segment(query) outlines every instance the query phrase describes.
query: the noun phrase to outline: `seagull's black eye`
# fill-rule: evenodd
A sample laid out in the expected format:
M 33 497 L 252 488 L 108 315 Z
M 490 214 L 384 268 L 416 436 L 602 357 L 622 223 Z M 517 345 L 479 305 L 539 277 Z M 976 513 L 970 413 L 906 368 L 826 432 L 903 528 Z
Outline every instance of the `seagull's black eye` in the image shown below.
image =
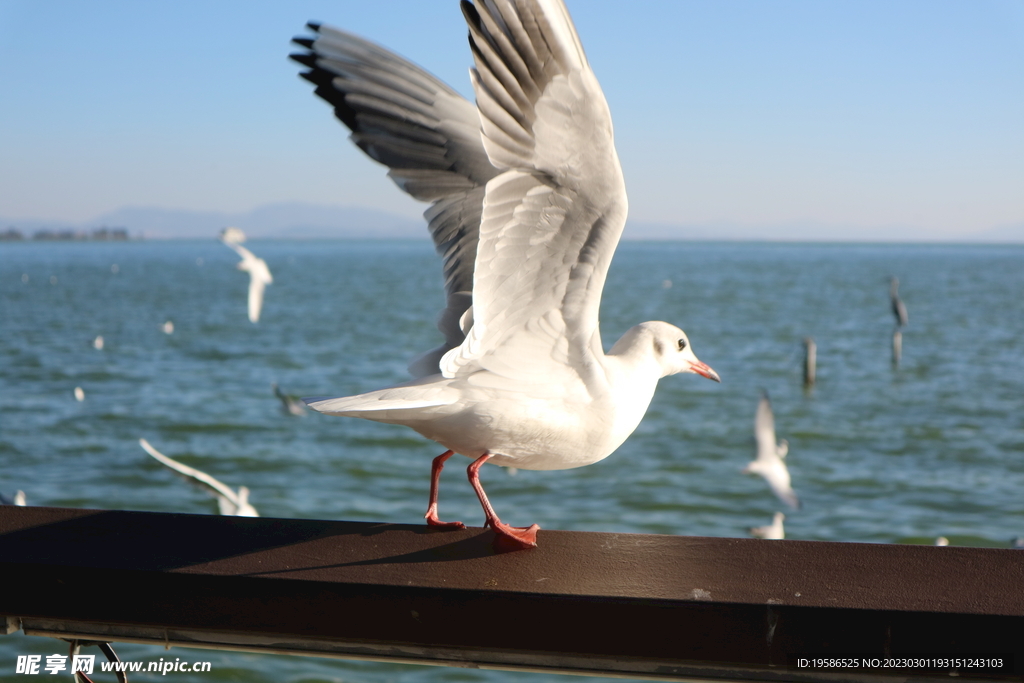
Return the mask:
M 683 351 L 686 347 L 688 342 L 684 339 L 680 338 L 678 341 L 678 347 L 679 351 Z

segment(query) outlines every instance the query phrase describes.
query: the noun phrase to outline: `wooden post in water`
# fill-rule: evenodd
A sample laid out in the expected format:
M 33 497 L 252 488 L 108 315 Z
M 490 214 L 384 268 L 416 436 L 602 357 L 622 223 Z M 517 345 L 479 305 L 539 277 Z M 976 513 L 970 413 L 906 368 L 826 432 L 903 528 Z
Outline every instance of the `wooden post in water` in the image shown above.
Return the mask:
M 809 389 L 814 386 L 816 379 L 816 345 L 812 337 L 804 338 L 805 351 L 803 380 L 805 389 Z

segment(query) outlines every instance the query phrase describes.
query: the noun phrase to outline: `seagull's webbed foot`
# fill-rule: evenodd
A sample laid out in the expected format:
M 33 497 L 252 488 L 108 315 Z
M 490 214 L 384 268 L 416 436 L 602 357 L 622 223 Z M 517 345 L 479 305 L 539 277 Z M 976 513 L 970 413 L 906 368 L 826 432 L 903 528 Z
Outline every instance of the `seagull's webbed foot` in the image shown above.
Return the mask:
M 500 546 L 505 546 L 511 549 L 521 549 L 537 547 L 537 531 L 541 528 L 536 523 L 528 527 L 513 527 L 502 522 L 496 516 L 484 522 L 496 533 L 495 543 Z
M 493 454 L 485 453 L 471 464 L 467 470 L 469 480 L 476 493 L 485 513 L 485 525 L 491 527 L 496 534 L 495 544 L 506 549 L 513 550 L 529 548 L 538 546 L 536 538 L 539 525 L 534 524 L 529 527 L 514 527 L 501 522 L 490 503 L 479 479 L 478 471 L 483 464 L 493 457 Z
M 461 529 L 466 528 L 466 525 L 460 521 L 447 522 L 439 520 L 437 513 L 437 504 L 433 502 L 430 506 L 425 516 L 426 521 L 429 526 L 444 528 L 450 528 Z

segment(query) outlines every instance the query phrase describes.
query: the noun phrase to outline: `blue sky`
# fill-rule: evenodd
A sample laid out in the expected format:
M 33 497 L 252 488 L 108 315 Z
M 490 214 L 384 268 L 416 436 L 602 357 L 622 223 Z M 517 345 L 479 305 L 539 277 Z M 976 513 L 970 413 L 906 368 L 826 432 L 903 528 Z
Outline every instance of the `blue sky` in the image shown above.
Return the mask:
M 1024 1 L 927 1 L 625 2 L 568 2 L 588 55 L 609 100 L 630 196 L 630 220 L 688 226 L 739 226 L 770 240 L 795 225 L 852 236 L 885 234 L 896 239 L 941 239 L 1024 223 Z M 299 66 L 287 60 L 290 39 L 312 18 L 359 33 L 411 58 L 469 97 L 467 33 L 456 1 L 171 2 L 0 0 L 0 217 L 84 221 L 126 205 L 235 212 L 278 201 L 365 206 L 417 217 L 424 208 L 403 195 L 347 141 L 347 133 L 298 76 Z

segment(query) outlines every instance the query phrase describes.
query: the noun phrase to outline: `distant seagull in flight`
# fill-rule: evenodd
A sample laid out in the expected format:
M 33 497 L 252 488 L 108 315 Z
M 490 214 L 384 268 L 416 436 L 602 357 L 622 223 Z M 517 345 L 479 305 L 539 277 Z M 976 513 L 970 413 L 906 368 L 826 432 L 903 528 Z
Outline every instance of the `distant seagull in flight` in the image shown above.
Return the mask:
M 298 397 L 283 393 L 280 389 L 277 383 L 272 383 L 272 388 L 275 396 L 281 401 L 283 412 L 296 416 L 304 416 L 307 412 L 306 404 Z
M 95 337 L 92 343 L 93 347 L 97 350 L 103 350 L 105 343 L 104 338 L 100 335 Z
M 890 286 L 890 295 L 892 311 L 896 320 L 896 326 L 893 333 L 892 344 L 892 360 L 894 367 L 899 365 L 902 355 L 902 329 L 907 325 L 909 320 L 907 310 L 905 305 L 898 293 L 899 285 L 899 278 L 892 276 Z
M 772 540 L 781 540 L 785 538 L 783 523 L 785 516 L 782 512 L 776 512 L 770 525 L 755 527 L 750 529 L 750 534 L 757 538 Z
M 76 386 L 73 392 L 75 399 L 80 402 L 84 401 L 85 397 L 85 392 L 80 386 Z
M 743 473 L 760 475 L 765 479 L 775 495 L 793 509 L 798 509 L 800 504 L 791 486 L 791 478 L 784 459 L 788 452 L 788 443 L 785 439 L 777 443 L 772 409 L 767 392 L 763 392 L 755 414 L 754 432 L 757 452 L 756 459 L 744 468 Z
M 243 260 L 237 264 L 237 269 L 250 273 L 250 284 L 248 294 L 248 316 L 250 321 L 254 323 L 259 321 L 266 286 L 273 283 L 273 278 L 265 261 L 257 257 L 239 243 L 245 239 L 244 233 L 239 228 L 228 228 L 221 232 L 221 239 L 225 245 L 234 250 Z
M 146 439 L 140 438 L 139 443 L 146 452 L 158 461 L 179 475 L 202 487 L 217 498 L 220 515 L 234 516 L 259 517 L 258 511 L 248 502 L 249 489 L 242 485 L 236 492 L 215 478 L 201 471 L 178 462 L 162 454 L 152 447 Z

